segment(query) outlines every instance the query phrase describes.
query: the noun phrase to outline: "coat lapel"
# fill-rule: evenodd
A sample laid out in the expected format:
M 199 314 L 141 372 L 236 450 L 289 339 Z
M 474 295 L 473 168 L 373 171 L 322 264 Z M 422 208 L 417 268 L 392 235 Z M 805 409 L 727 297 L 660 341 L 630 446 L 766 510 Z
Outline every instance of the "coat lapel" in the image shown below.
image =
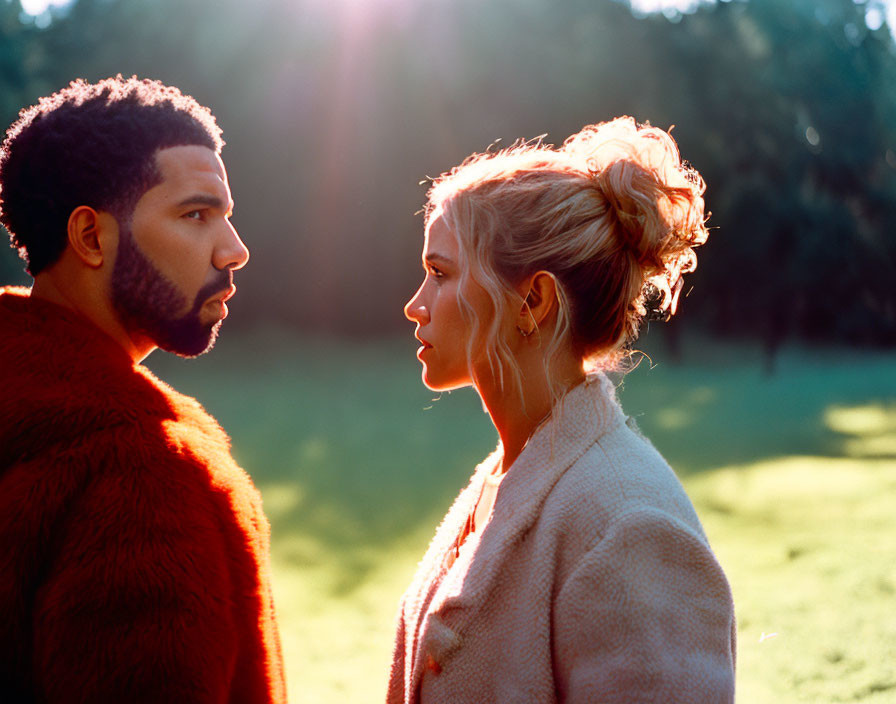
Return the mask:
M 459 634 L 475 619 L 478 608 L 489 596 L 511 546 L 521 539 L 536 521 L 546 498 L 565 471 L 589 449 L 597 439 L 625 421 L 612 384 L 603 374 L 595 374 L 569 392 L 558 405 L 552 418 L 534 434 L 501 483 L 490 520 L 470 554 L 462 555 L 458 562 L 446 575 L 427 611 L 430 615 L 420 631 L 420 653 L 432 653 L 438 660 L 449 655 L 462 644 Z M 459 497 L 441 525 L 424 562 L 432 565 L 437 556 L 434 551 L 447 552 L 475 503 L 486 474 L 493 469 L 501 451 L 501 447 L 478 467 L 468 487 Z M 418 683 L 426 658 L 425 654 L 415 658 L 414 679 Z M 452 628 L 447 627 L 445 618 L 449 613 Z
M 415 697 L 426 662 L 426 650 L 429 638 L 434 638 L 436 646 L 451 639 L 451 635 L 440 633 L 440 621 L 432 630 L 432 619 L 427 622 L 427 616 L 436 602 L 432 601 L 427 609 L 427 601 L 431 590 L 437 590 L 434 599 L 439 599 L 443 579 L 448 580 L 461 568 L 460 562 L 448 569 L 445 561 L 478 498 L 485 476 L 493 470 L 502 455 L 500 446 L 477 466 L 467 487 L 462 490 L 438 527 L 424 557 L 421 561 L 413 580 L 406 593 L 407 602 L 403 606 L 405 617 L 405 652 L 412 656 L 405 662 L 405 676 L 408 683 L 408 701 L 416 701 Z

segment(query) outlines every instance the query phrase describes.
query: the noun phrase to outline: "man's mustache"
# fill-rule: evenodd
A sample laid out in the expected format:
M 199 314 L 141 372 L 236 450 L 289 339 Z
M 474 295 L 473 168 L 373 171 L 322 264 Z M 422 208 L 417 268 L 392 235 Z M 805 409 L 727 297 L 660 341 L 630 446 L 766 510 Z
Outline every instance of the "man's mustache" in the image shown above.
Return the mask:
M 233 270 L 229 268 L 222 270 L 218 270 L 214 279 L 202 287 L 198 293 L 195 301 L 195 305 L 200 307 L 207 299 L 230 288 L 233 283 Z
M 233 283 L 233 270 L 229 268 L 222 270 L 218 270 L 213 280 L 203 286 L 196 295 L 192 309 L 185 317 L 197 315 L 199 311 L 208 299 L 230 288 Z

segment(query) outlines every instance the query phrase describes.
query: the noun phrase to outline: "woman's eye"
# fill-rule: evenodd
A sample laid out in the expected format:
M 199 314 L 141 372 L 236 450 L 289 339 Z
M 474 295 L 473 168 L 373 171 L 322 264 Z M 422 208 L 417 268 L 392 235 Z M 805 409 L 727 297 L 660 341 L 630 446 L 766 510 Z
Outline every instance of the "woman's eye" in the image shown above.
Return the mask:
M 434 267 L 430 267 L 429 271 L 431 275 L 435 278 L 441 278 L 445 275 L 440 270 Z

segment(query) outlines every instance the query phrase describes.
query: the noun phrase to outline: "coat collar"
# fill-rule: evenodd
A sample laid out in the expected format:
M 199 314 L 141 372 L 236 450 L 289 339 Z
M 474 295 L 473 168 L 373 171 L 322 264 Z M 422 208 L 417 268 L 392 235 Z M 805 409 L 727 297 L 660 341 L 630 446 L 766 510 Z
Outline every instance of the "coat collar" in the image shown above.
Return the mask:
M 121 346 L 86 318 L 62 306 L 31 296 L 28 289 L 17 287 L 0 287 L 0 384 L 0 466 L 46 445 L 49 437 L 61 445 L 74 443 L 98 429 L 113 427 L 126 419 L 140 418 L 142 423 L 189 419 L 191 427 L 226 445 L 230 442 L 196 400 L 177 393 L 140 364 L 135 364 Z
M 478 605 L 488 598 L 510 547 L 524 536 L 536 521 L 546 498 L 562 475 L 601 437 L 626 421 L 616 398 L 615 389 L 605 374 L 593 374 L 563 397 L 550 418 L 531 438 L 502 481 L 495 502 L 492 515 L 473 549 L 462 551 L 456 563 L 447 573 L 428 610 L 432 614 L 421 635 L 438 659 L 451 654 L 461 643 L 455 631 L 462 631 L 475 616 Z M 447 553 L 478 498 L 484 479 L 500 459 L 502 450 L 500 446 L 477 469 L 469 485 L 460 495 L 437 531 L 423 564 L 435 564 Z M 453 629 L 448 628 L 441 617 L 449 613 Z M 416 663 L 415 680 L 422 672 L 422 663 Z

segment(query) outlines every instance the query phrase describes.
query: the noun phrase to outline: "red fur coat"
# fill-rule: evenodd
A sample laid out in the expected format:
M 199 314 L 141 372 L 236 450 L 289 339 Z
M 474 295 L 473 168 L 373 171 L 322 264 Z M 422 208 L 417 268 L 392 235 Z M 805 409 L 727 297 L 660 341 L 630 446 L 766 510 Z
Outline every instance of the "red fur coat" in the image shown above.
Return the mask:
M 269 529 L 256 488 L 231 457 L 227 436 L 194 399 L 176 393 L 140 365 L 135 365 L 116 343 L 78 316 L 52 304 L 29 298 L 27 289 L 0 289 L 0 698 L 5 702 L 217 702 L 261 704 L 286 701 L 281 655 L 270 590 Z

